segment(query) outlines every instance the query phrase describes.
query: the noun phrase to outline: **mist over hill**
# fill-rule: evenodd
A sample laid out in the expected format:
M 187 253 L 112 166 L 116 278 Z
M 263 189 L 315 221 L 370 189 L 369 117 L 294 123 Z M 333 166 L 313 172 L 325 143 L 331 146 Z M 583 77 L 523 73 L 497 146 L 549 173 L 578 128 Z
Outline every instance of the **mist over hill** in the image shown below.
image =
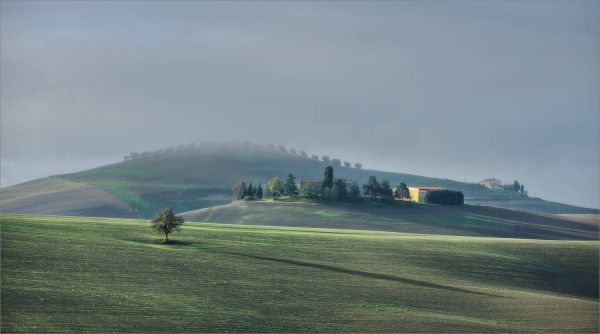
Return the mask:
M 101 216 L 114 217 L 151 217 L 162 207 L 173 207 L 178 213 L 228 203 L 233 199 L 232 187 L 241 181 L 265 184 L 273 176 L 285 177 L 292 172 L 299 180 L 305 178 L 320 178 L 325 167 L 334 164 L 334 177 L 352 179 L 363 185 L 370 175 L 389 180 L 393 186 L 403 181 L 410 185 L 426 185 L 439 186 L 462 191 L 467 203 L 483 204 L 546 213 L 596 213 L 597 210 L 589 209 L 526 197 L 516 192 L 505 190 L 492 190 L 477 184 L 416 175 L 364 169 L 339 165 L 304 152 L 273 145 L 259 145 L 248 143 L 226 144 L 209 143 L 198 145 L 187 145 L 159 150 L 130 154 L 125 161 L 75 173 L 65 174 L 32 181 L 0 190 L 0 209 L 5 212 Z

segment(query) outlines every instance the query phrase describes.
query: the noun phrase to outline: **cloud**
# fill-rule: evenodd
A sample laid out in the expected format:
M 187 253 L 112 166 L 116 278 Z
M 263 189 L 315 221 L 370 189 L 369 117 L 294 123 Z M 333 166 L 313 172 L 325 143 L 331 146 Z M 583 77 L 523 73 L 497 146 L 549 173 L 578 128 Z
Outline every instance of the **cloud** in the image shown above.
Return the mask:
M 303 2 L 12 2 L 1 3 L 1 135 L 3 186 L 82 165 L 77 161 L 105 161 L 109 156 L 117 159 L 127 152 L 203 140 L 246 140 L 281 143 L 363 162 L 373 168 L 475 181 L 482 177 L 495 176 L 510 181 L 516 178 L 528 185 L 531 194 L 545 198 L 598 207 L 599 195 L 599 57 L 600 5 L 596 2 L 433 2 L 377 2 L 373 3 Z M 39 159 L 66 161 L 21 177 L 4 177 Z

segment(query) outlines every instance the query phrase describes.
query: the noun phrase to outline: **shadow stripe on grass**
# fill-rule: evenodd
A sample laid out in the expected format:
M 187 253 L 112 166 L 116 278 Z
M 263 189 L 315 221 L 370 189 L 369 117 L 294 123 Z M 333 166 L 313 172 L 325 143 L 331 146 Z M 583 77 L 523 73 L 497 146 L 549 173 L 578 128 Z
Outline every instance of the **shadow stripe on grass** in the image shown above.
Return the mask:
M 501 297 L 502 296 L 453 287 L 445 285 L 411 279 L 399 277 L 391 275 L 370 272 L 337 267 L 329 265 L 308 262 L 296 260 L 279 258 L 233 252 L 223 252 L 230 254 L 255 259 L 301 266 L 331 271 L 338 273 L 343 273 L 370 278 L 379 279 L 398 282 L 413 285 L 429 288 L 441 289 L 450 291 L 466 293 L 484 296 Z

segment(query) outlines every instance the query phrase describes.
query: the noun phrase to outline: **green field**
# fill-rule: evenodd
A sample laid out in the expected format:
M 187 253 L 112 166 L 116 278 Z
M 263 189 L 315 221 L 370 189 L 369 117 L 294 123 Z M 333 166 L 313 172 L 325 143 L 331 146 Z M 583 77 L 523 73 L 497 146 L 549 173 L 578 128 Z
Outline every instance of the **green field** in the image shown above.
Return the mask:
M 186 220 L 210 223 L 228 224 L 229 223 L 255 225 L 315 227 L 372 230 L 429 234 L 540 239 L 599 240 L 599 223 L 592 221 L 586 222 L 569 220 L 519 211 L 483 206 L 450 206 L 430 205 L 399 201 L 384 203 L 377 201 L 366 201 L 357 203 L 327 202 L 316 203 L 312 202 L 258 201 L 236 201 L 231 204 L 181 213 Z
M 166 245 L 158 243 L 160 236 L 151 232 L 148 221 L 75 217 L 2 215 L 1 332 L 12 332 L 315 332 L 598 332 L 599 293 L 598 288 L 598 268 L 600 243 L 596 241 L 558 241 L 425 235 L 358 230 L 187 223 L 181 233 L 173 236 L 177 243 Z M 329 213 L 315 213 L 325 218 Z
M 6 188 L 0 189 L 0 208 L 1 212 L 132 218 L 151 217 L 161 208 L 172 207 L 177 213 L 229 203 L 233 198 L 232 187 L 242 181 L 264 184 L 274 176 L 285 177 L 291 172 L 298 178 L 321 178 L 327 163 L 317 160 L 290 154 L 254 149 L 231 148 L 226 150 L 207 147 L 193 153 L 132 160 L 100 167 L 80 172 L 45 178 Z M 598 210 L 589 209 L 525 197 L 512 191 L 488 189 L 478 184 L 458 182 L 444 179 L 407 174 L 334 166 L 334 176 L 356 180 L 360 184 L 365 183 L 370 174 L 380 179 L 387 179 L 394 185 L 404 182 L 410 185 L 427 185 L 440 186 L 464 192 L 466 201 L 547 213 L 598 213 Z

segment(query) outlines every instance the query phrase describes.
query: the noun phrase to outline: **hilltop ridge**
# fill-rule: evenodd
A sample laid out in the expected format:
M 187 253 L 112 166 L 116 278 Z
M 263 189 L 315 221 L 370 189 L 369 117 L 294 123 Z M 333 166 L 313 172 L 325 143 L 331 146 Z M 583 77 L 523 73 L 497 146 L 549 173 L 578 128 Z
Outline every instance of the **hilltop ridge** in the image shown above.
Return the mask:
M 177 213 L 229 203 L 233 200 L 231 187 L 242 180 L 265 184 L 273 176 L 285 177 L 289 173 L 293 173 L 298 179 L 321 177 L 325 167 L 332 164 L 307 155 L 293 154 L 277 149 L 259 146 L 235 145 L 229 146 L 207 145 L 195 146 L 193 150 L 169 151 L 165 150 L 159 155 L 125 161 L 79 172 L 48 177 L 5 188 L 0 190 L 0 212 L 73 215 L 89 215 L 109 217 L 152 217 L 161 207 L 172 207 Z M 555 214 L 598 213 L 596 210 L 525 197 L 515 192 L 504 190 L 492 190 L 478 184 L 461 182 L 438 178 L 334 165 L 334 176 L 356 180 L 360 184 L 365 182 L 370 174 L 380 179 L 388 179 L 393 186 L 403 181 L 409 185 L 430 185 L 459 190 L 464 193 L 466 203 L 485 203 L 494 206 Z

